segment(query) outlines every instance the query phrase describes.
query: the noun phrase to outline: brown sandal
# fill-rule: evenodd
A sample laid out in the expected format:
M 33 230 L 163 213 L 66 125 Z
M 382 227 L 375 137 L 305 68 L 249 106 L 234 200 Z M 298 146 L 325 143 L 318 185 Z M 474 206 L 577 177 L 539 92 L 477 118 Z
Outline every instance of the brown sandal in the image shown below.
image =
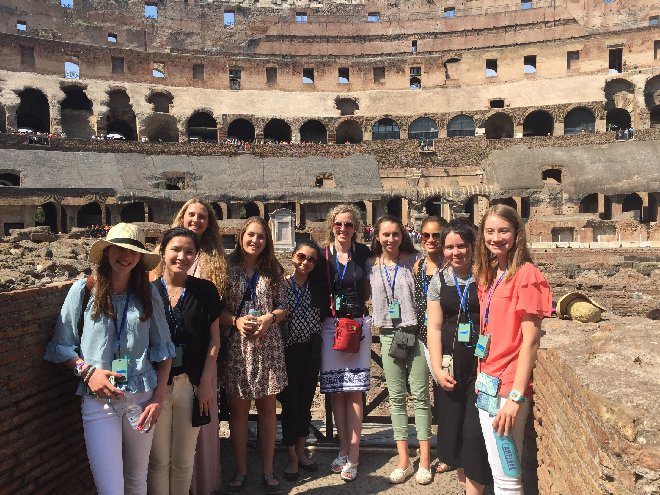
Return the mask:
M 450 466 L 445 463 L 441 462 L 439 462 L 436 467 L 436 470 L 435 470 L 437 474 L 442 474 L 450 471 L 454 468 Z

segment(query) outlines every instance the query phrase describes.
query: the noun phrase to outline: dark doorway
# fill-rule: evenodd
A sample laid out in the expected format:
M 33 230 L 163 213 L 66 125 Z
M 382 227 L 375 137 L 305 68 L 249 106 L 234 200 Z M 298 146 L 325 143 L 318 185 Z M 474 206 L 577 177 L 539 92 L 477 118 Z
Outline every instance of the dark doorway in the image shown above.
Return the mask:
M 48 100 L 44 93 L 38 89 L 28 88 L 18 94 L 20 101 L 16 115 L 18 129 L 28 129 L 35 132 L 50 133 L 50 114 Z
M 327 129 L 319 120 L 309 120 L 302 125 L 300 129 L 300 141 L 304 143 L 308 143 L 327 144 Z
M 288 123 L 280 119 L 271 119 L 264 128 L 264 139 L 282 143 L 291 143 L 291 128 Z
M 335 140 L 336 144 L 358 144 L 363 142 L 363 134 L 362 129 L 358 122 L 351 120 L 346 120 L 338 125 L 336 131 L 336 136 Z
M 513 138 L 514 134 L 514 124 L 512 119 L 507 113 L 499 112 L 489 117 L 484 124 L 485 130 L 486 138 L 491 139 Z
M 217 143 L 217 123 L 214 117 L 210 114 L 206 112 L 198 112 L 193 114 L 188 121 L 187 128 L 188 139 L 194 138 L 206 142 L 213 143 Z
M 540 136 L 549 136 L 553 134 L 553 116 L 548 112 L 540 110 L 531 112 L 524 120 L 523 125 L 523 137 Z
M 245 119 L 237 119 L 230 123 L 227 132 L 227 138 L 234 138 L 238 139 L 242 141 L 250 142 L 254 141 L 255 137 L 255 129 L 253 124 L 249 121 Z

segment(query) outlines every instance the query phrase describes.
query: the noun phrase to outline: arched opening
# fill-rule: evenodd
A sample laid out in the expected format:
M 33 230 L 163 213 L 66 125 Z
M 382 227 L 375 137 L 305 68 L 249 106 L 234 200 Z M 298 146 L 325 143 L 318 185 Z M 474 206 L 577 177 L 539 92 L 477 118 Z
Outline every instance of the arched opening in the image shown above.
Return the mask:
M 131 140 L 137 140 L 136 116 L 130 103 L 130 98 L 124 90 L 113 90 L 108 93 L 109 97 L 109 101 L 108 106 L 109 110 L 106 119 L 106 126 L 108 134 L 116 133 L 122 135 L 124 139 Z
M 153 214 L 148 205 L 143 202 L 134 202 L 125 206 L 121 211 L 120 217 L 122 222 L 138 222 L 153 221 Z
M 428 199 L 425 203 L 424 206 L 425 211 L 428 216 L 432 216 L 443 217 L 443 213 L 444 205 L 446 202 L 445 198 L 440 196 L 436 196 Z
M 105 220 L 106 225 L 111 225 L 113 224 L 112 219 L 112 215 L 109 207 L 107 205 L 105 208 L 105 214 L 106 222 Z
M 561 184 L 562 180 L 562 170 L 560 169 L 551 168 L 542 171 L 542 181 L 547 184 Z
M 179 142 L 179 132 L 176 120 L 173 116 L 165 114 L 153 114 L 145 121 L 146 133 L 150 142 Z
M 35 215 L 35 226 L 48 226 L 53 233 L 57 233 L 57 209 L 56 205 L 52 202 L 48 202 L 38 206 Z
M 521 197 L 520 199 L 521 203 L 520 208 L 520 214 L 522 219 L 524 220 L 529 219 L 530 215 L 530 209 L 531 211 L 529 198 L 525 197 Z
M 264 128 L 264 139 L 279 142 L 290 143 L 292 134 L 290 125 L 281 119 L 271 119 Z
M 509 206 L 512 208 L 517 210 L 517 203 L 512 197 L 508 197 L 506 198 L 502 198 L 492 199 L 490 202 L 490 206 L 496 205 L 500 204 Z
M 656 127 L 660 127 L 660 75 L 655 75 L 646 82 L 644 90 L 644 98 L 646 106 L 650 113 L 650 125 L 652 128 Z
M 361 126 L 355 120 L 347 120 L 340 123 L 337 127 L 335 140 L 336 144 L 358 144 L 363 142 L 363 132 Z
M 78 210 L 77 214 L 76 227 L 88 227 L 102 224 L 102 212 L 101 208 L 99 204 L 95 202 L 91 202 L 84 205 Z
M 240 211 L 240 218 L 245 219 L 249 218 L 253 216 L 261 216 L 259 206 L 254 202 L 248 202 L 241 206 Z
M 392 119 L 388 118 L 383 118 L 376 122 L 372 127 L 372 141 L 385 140 L 396 140 L 400 139 L 400 129 L 398 123 Z
M 60 210 L 60 220 L 61 232 L 65 234 L 68 230 L 67 214 L 64 206 Z
M 421 80 L 419 77 L 413 76 L 415 77 L 410 77 L 410 89 L 413 90 L 418 90 L 422 88 Z
M 553 117 L 548 111 L 538 110 L 528 114 L 523 123 L 523 137 L 538 136 L 549 136 L 553 134 Z
M 583 107 L 579 107 L 573 109 L 567 113 L 564 119 L 564 135 L 573 135 L 583 133 L 595 133 L 595 115 L 588 109 Z
M 385 209 L 385 214 L 392 215 L 400 219 L 402 218 L 402 198 L 397 196 L 390 199 L 386 204 Z
M 437 139 L 439 135 L 439 131 L 437 123 L 432 119 L 426 117 L 422 117 L 415 120 L 410 124 L 408 132 L 408 139 L 426 140 L 429 139 Z
M 170 107 L 173 103 L 173 96 L 166 92 L 153 92 L 147 97 L 146 101 L 153 105 L 153 111 L 159 113 L 169 113 Z
M 217 122 L 211 114 L 207 112 L 195 112 L 189 119 L 187 125 L 187 130 L 188 140 L 199 140 L 211 143 L 217 143 L 218 139 L 217 126 Z
M 447 137 L 471 137 L 475 135 L 475 124 L 474 120 L 470 117 L 466 115 L 459 115 L 454 117 L 448 122 L 447 133 Z
M 224 218 L 223 212 L 221 206 L 216 202 L 212 202 L 211 205 L 217 220 L 223 220 Z
M 93 113 L 92 109 L 93 105 L 82 88 L 74 86 L 62 89 L 66 95 L 61 104 L 61 116 L 62 130 L 68 137 L 72 138 L 89 139 L 94 133 L 93 125 L 94 121 Z
M 327 130 L 323 123 L 317 120 L 309 120 L 302 125 L 300 129 L 300 141 L 304 143 L 308 143 L 327 144 Z
M 507 114 L 502 112 L 498 112 L 487 119 L 484 125 L 486 138 L 491 139 L 513 138 L 514 132 L 514 126 L 513 119 Z
M 648 194 L 648 209 L 647 222 L 658 222 L 658 202 L 655 194 Z
M 242 141 L 250 142 L 254 141 L 255 137 L 255 129 L 253 124 L 249 121 L 245 119 L 239 118 L 230 123 L 228 127 L 227 134 L 228 138 L 233 138 L 238 139 Z
M 0 173 L 0 186 L 11 187 L 16 187 L 20 186 L 20 175 L 15 173 Z
M 627 80 L 618 78 L 610 80 L 605 83 L 604 93 L 606 98 L 605 109 L 609 111 L 615 108 L 629 108 L 633 101 L 635 90 L 635 85 L 631 82 Z
M 631 125 L 631 118 L 630 114 L 626 110 L 619 108 L 614 108 L 616 109 L 609 110 L 606 115 L 606 129 L 610 130 L 629 129 Z
M 653 128 L 660 128 L 660 105 L 657 105 L 651 109 L 650 114 L 650 127 Z
M 335 104 L 336 108 L 340 111 L 341 116 L 349 115 L 353 115 L 359 109 L 359 105 L 356 99 L 350 98 L 343 98 L 337 97 L 335 100 Z
M 622 213 L 631 212 L 634 218 L 638 221 L 642 221 L 643 199 L 636 193 L 631 193 L 624 198 L 622 204 Z
M 597 214 L 598 212 L 598 193 L 593 193 L 584 197 L 580 202 L 579 210 L 581 214 L 582 213 Z
M 32 88 L 28 88 L 18 93 L 20 101 L 16 114 L 17 124 L 18 130 L 25 129 L 29 132 L 33 132 L 50 133 L 50 115 L 48 99 L 42 91 Z

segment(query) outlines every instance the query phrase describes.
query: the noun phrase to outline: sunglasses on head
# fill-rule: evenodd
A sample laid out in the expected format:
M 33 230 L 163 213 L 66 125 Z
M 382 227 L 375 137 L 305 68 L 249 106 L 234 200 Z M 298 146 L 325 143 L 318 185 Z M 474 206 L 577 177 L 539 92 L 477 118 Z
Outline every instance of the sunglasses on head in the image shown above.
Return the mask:
M 338 229 L 342 228 L 351 229 L 354 227 L 354 223 L 352 222 L 334 222 L 333 224 L 334 228 Z
M 303 253 L 299 252 L 294 254 L 294 256 L 299 263 L 302 263 L 307 262 L 311 264 L 315 264 L 317 260 L 314 256 L 307 256 Z
M 431 233 L 427 232 L 422 232 L 421 234 L 421 238 L 424 240 L 428 240 L 431 238 L 433 238 L 433 240 L 439 240 L 440 238 L 440 233 L 438 232 Z

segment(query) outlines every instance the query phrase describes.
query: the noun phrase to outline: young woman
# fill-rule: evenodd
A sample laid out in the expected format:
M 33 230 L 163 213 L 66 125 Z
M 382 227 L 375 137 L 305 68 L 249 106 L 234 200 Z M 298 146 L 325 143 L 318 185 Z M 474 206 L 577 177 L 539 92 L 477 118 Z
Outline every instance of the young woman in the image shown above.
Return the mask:
M 247 467 L 248 415 L 252 400 L 256 402 L 264 488 L 268 493 L 275 494 L 281 493 L 280 483 L 273 473 L 273 459 L 275 444 L 276 420 L 276 396 L 287 384 L 287 378 L 281 334 L 278 325 L 285 317 L 285 296 L 283 276 L 283 269 L 275 257 L 271 233 L 266 221 L 259 217 L 251 217 L 244 222 L 240 232 L 238 245 L 229 258 L 229 263 L 226 305 L 220 320 L 224 332 L 228 335 L 228 356 L 221 379 L 221 385 L 226 391 L 230 404 L 230 432 L 236 466 L 236 473 L 226 489 L 226 493 L 240 493 L 246 485 Z
M 363 411 L 363 395 L 370 387 L 371 342 L 370 321 L 364 302 L 368 299 L 368 278 L 365 265 L 370 249 L 357 241 L 357 233 L 362 231 L 361 213 L 354 205 L 343 204 L 335 207 L 329 213 L 326 221 L 327 243 L 322 253 L 323 258 L 321 270 L 327 274 L 331 302 L 325 306 L 322 334 L 322 351 L 320 384 L 322 393 L 331 394 L 333 413 L 340 443 L 339 454 L 329 468 L 340 475 L 344 481 L 352 481 L 357 475 Z M 335 327 L 335 318 L 350 317 L 361 323 L 362 339 L 358 354 L 333 350 Z
M 476 377 L 477 359 L 474 354 L 475 345 L 478 337 L 479 305 L 476 283 L 472 273 L 473 256 L 476 237 L 474 227 L 466 221 L 454 219 L 442 229 L 439 241 L 447 267 L 431 280 L 428 290 L 428 345 L 433 373 L 440 387 L 435 396 L 435 404 L 438 420 L 437 448 L 440 461 L 439 472 L 449 471 L 450 467 L 458 467 L 458 479 L 468 495 L 482 495 L 485 486 L 493 481 L 475 403 L 476 397 L 474 389 Z M 442 368 L 443 355 L 450 356 L 453 361 L 451 374 Z
M 311 419 L 311 408 L 319 376 L 321 344 L 321 307 L 327 304 L 328 298 L 325 278 L 321 276 L 318 264 L 320 256 L 318 245 L 312 241 L 303 241 L 297 245 L 292 256 L 293 274 L 287 277 L 285 285 L 287 293 L 287 320 L 281 324 L 288 381 L 288 386 L 277 396 L 282 406 L 281 419 L 283 437 L 282 442 L 287 448 L 289 457 L 285 472 L 285 478 L 289 481 L 297 481 L 300 468 L 309 471 L 318 471 L 318 465 L 307 457 L 304 449 Z
M 226 285 L 226 260 L 216 216 L 213 209 L 208 203 L 196 198 L 192 198 L 185 203 L 173 218 L 172 227 L 184 227 L 196 233 L 200 240 L 200 246 L 194 261 L 188 270 L 188 275 L 209 280 L 215 285 L 222 298 Z M 221 489 L 218 408 L 217 400 L 212 400 L 210 413 L 211 421 L 208 425 L 201 427 L 198 435 L 191 489 L 193 495 L 208 495 Z M 163 275 L 164 264 L 162 263 L 150 273 L 150 280 L 154 281 Z M 217 391 L 217 377 L 213 377 L 211 387 Z
M 89 261 L 97 266 L 93 279 L 75 281 L 67 295 L 51 341 L 46 348 L 44 359 L 70 367 L 81 380 L 76 394 L 84 396 L 81 408 L 87 454 L 97 490 L 101 494 L 131 493 L 147 494 L 147 471 L 154 426 L 162 410 L 171 362 L 176 350 L 171 341 L 165 316 L 158 292 L 149 284 L 146 272 L 159 264 L 159 257 L 144 248 L 144 235 L 136 225 L 121 223 L 111 228 L 105 239 L 96 241 L 90 249 Z M 139 419 L 135 425 L 135 417 L 139 412 Z
M 499 389 L 494 399 L 493 417 L 484 410 L 479 410 L 480 421 L 494 480 L 495 493 L 522 493 L 521 476 L 509 477 L 505 475 L 496 444 L 495 435 L 513 435 L 518 452 L 522 453 L 524 429 L 532 392 L 531 376 L 539 346 L 542 318 L 551 314 L 551 291 L 545 278 L 533 264 L 528 250 L 524 225 L 516 210 L 504 205 L 495 205 L 488 210 L 481 221 L 477 243 L 475 269 L 475 277 L 479 285 L 480 311 L 480 334 L 484 343 L 489 339 L 489 344 L 478 364 L 478 372 L 485 374 L 490 382 L 500 381 Z
M 420 449 L 420 461 L 415 480 L 421 484 L 431 483 L 430 460 L 431 415 L 429 391 L 429 370 L 419 336 L 414 300 L 414 283 L 413 266 L 419 257 L 401 221 L 395 217 L 387 215 L 378 220 L 375 225 L 370 258 L 367 264 L 371 289 L 373 313 L 373 326 L 379 328 L 384 372 L 389 393 L 390 411 L 399 459 L 396 467 L 389 477 L 391 483 L 403 483 L 413 472 L 413 466 L 410 462 L 408 444 L 407 383 L 409 383 L 415 411 L 415 422 Z M 390 349 L 399 337 L 406 335 L 411 341 L 411 345 L 405 347 L 405 357 L 391 357 Z
M 439 240 L 442 227 L 447 224 L 445 219 L 435 216 L 429 216 L 422 220 L 420 238 L 422 248 L 426 254 L 422 259 L 418 259 L 413 268 L 415 279 L 414 292 L 416 312 L 419 330 L 419 340 L 424 347 L 424 351 L 428 366 L 435 381 L 431 365 L 427 342 L 427 295 L 430 281 L 434 275 L 440 272 L 443 262 L 443 255 Z
M 172 365 L 163 409 L 154 436 L 150 459 L 148 482 L 149 493 L 187 495 L 190 490 L 197 438 L 200 428 L 193 424 L 193 400 L 199 405 L 198 415 L 209 416 L 213 402 L 217 403 L 217 390 L 214 386 L 217 375 L 216 361 L 220 342 L 218 317 L 222 308 L 216 287 L 209 281 L 189 276 L 188 272 L 196 258 L 199 247 L 199 239 L 194 232 L 181 226 L 166 231 L 159 248 L 165 266 L 163 276 L 152 283 L 161 297 L 168 321 L 171 337 L 176 349 L 176 355 Z

